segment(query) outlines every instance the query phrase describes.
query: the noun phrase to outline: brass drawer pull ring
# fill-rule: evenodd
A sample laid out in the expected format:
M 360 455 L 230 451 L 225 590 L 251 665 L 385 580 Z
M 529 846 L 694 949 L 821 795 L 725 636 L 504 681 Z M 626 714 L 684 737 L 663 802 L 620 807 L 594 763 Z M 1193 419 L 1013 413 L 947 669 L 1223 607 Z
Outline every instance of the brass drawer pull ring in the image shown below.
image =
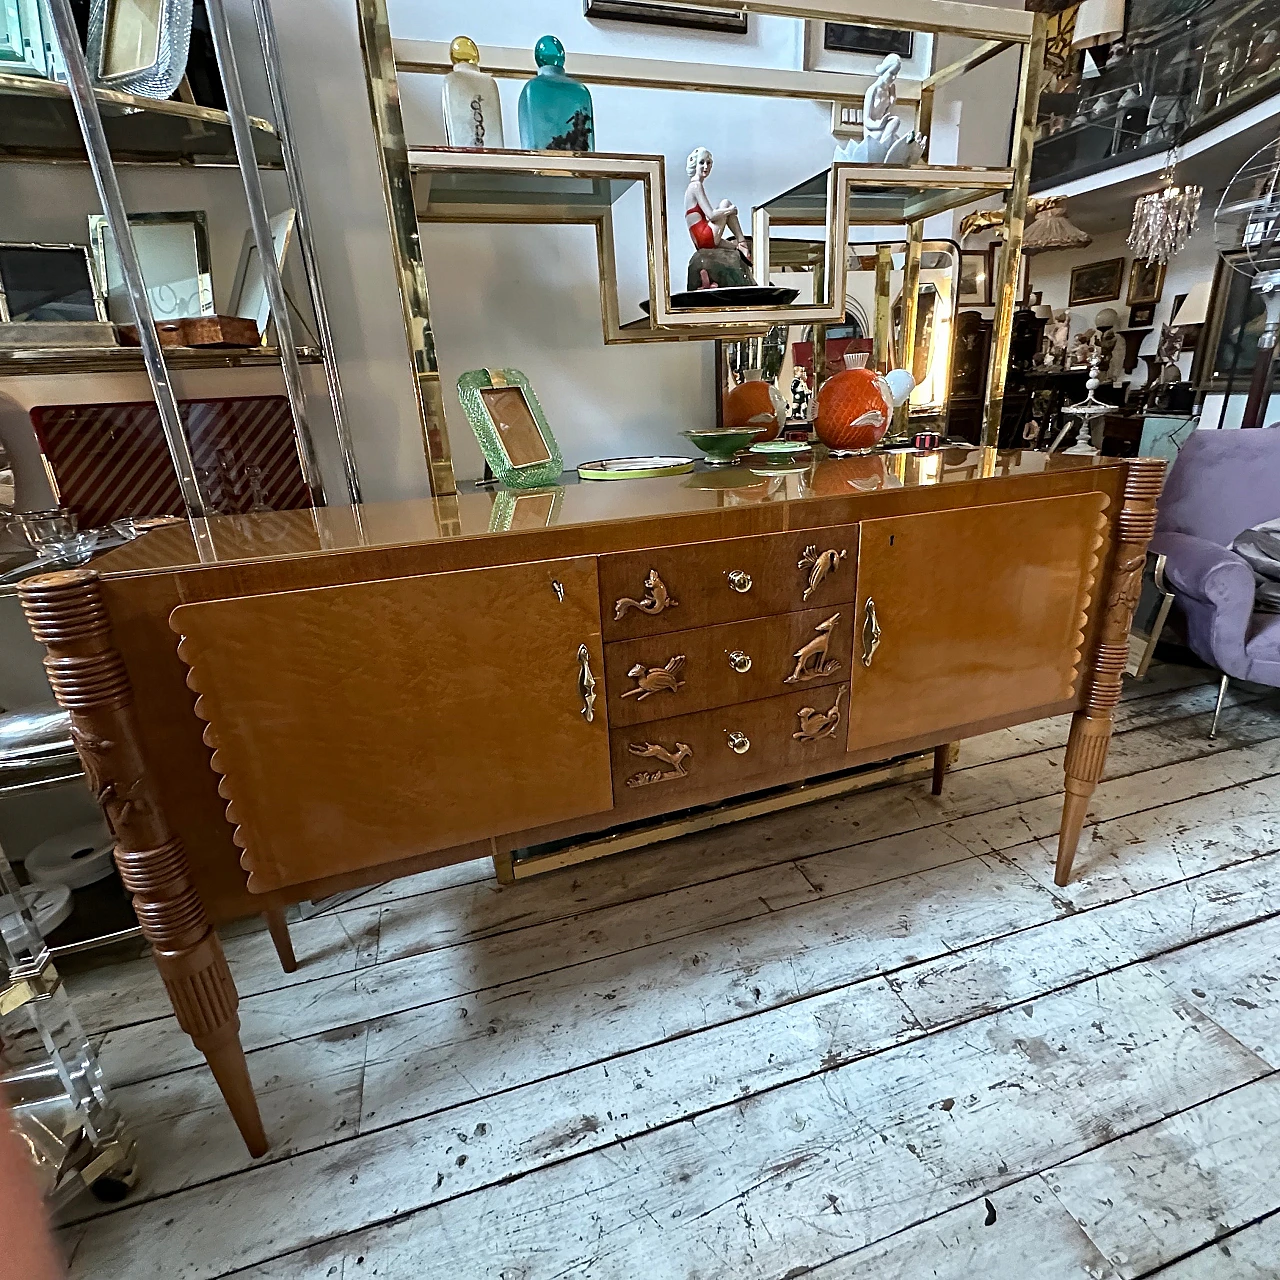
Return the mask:
M 739 731 L 726 731 L 727 737 L 727 744 L 730 750 L 739 755 L 743 755 L 749 751 L 751 744 L 747 736 Z
M 753 581 L 750 574 L 741 570 L 732 570 L 726 572 L 728 584 L 733 591 L 740 593 L 747 593 L 752 589 Z
M 739 674 L 744 674 L 750 671 L 752 667 L 752 658 L 747 654 L 739 650 L 726 651 L 732 669 Z

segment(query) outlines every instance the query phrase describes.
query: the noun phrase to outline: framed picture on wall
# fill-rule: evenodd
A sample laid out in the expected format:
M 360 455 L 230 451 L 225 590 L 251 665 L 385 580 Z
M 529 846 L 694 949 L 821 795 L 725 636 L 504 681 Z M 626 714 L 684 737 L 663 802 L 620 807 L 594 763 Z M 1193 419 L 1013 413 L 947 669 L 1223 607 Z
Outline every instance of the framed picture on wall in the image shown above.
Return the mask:
M 1133 305 L 1130 309 L 1128 324 L 1130 329 L 1150 328 L 1154 325 L 1155 303 L 1144 303 L 1139 305 Z
M 907 30 L 900 30 L 834 22 L 823 22 L 823 47 L 831 51 L 877 55 L 896 53 L 904 59 L 911 58 L 914 47 L 914 32 Z
M 748 14 L 743 10 L 713 8 L 693 3 L 677 3 L 666 0 L 583 0 L 583 13 L 589 19 L 618 20 L 670 27 L 713 31 L 728 34 L 745 34 L 748 29 Z
M 1135 259 L 1131 267 L 1126 302 L 1130 306 L 1137 304 L 1155 304 L 1161 300 L 1166 270 L 1166 264 Z
M 961 264 L 959 290 L 959 303 L 964 304 L 982 306 L 992 305 L 992 285 L 989 266 L 990 260 L 987 250 L 962 250 L 961 255 Z
M 1124 274 L 1125 260 L 1123 256 L 1079 266 L 1072 270 L 1070 280 L 1069 305 L 1073 307 L 1119 300 Z

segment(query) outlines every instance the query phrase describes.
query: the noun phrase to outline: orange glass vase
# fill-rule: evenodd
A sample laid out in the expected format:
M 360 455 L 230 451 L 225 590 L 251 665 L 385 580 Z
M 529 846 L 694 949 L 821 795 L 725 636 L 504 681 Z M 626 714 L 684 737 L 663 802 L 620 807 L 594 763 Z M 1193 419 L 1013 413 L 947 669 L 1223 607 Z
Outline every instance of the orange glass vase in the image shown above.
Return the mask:
M 776 387 L 764 381 L 758 372 L 750 371 L 742 383 L 734 387 L 725 395 L 723 403 L 723 425 L 727 428 L 759 428 L 758 441 L 773 440 L 780 434 L 785 423 L 786 402 Z
M 818 391 L 815 427 L 817 437 L 833 451 L 850 451 L 870 448 L 879 443 L 887 433 L 892 417 L 892 393 L 883 375 L 866 367 L 868 353 L 847 353 L 844 358 L 846 368 L 826 381 Z

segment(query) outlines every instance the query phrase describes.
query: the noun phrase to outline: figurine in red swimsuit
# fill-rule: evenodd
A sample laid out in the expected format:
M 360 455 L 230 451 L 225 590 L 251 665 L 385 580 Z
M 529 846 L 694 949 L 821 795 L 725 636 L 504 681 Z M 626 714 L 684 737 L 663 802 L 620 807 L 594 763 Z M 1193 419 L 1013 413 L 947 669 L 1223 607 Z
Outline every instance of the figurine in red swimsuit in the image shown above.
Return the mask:
M 713 207 L 705 191 L 704 183 L 713 166 L 713 157 L 709 150 L 699 147 L 689 155 L 686 166 L 690 181 L 685 197 L 687 226 L 695 247 L 700 250 L 711 249 L 723 244 L 738 248 L 748 263 L 752 258 L 738 218 L 737 208 L 728 200 L 721 201 L 718 206 Z

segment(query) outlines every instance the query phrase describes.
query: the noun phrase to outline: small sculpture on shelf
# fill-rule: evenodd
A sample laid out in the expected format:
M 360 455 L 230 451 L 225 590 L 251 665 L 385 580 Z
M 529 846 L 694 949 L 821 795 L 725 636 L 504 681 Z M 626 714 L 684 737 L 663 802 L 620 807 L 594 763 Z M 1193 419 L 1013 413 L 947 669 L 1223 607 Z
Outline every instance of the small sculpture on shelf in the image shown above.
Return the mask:
M 791 419 L 798 422 L 808 422 L 812 394 L 808 378 L 808 371 L 802 366 L 796 366 L 790 389 L 791 393 Z
M 443 112 L 447 145 L 463 148 L 504 148 L 504 141 L 500 99 L 496 81 L 479 68 L 480 54 L 475 42 L 466 36 L 458 36 L 451 42 L 450 51 L 452 70 L 443 78 Z
M 1070 332 L 1070 321 L 1068 311 L 1060 309 L 1054 312 L 1052 321 L 1045 328 L 1045 365 L 1054 368 L 1062 368 L 1066 365 Z
M 705 181 L 715 164 L 711 151 L 699 146 L 687 157 L 686 168 L 690 181 L 685 194 L 685 213 L 688 230 L 695 247 L 688 268 L 687 288 L 691 291 L 712 288 L 736 287 L 755 284 L 750 270 L 751 252 L 739 221 L 737 207 L 727 199 L 713 206 L 705 190 Z
M 1101 351 L 1101 379 L 1104 384 L 1118 385 L 1125 380 L 1125 343 L 1120 339 L 1117 327 L 1119 319 L 1118 312 L 1113 308 L 1107 307 L 1100 310 L 1095 317 L 1095 343 Z
M 533 52 L 538 69 L 536 77 L 525 84 L 520 94 L 518 112 L 520 143 L 524 149 L 587 152 L 595 149 L 593 107 L 589 89 L 564 71 L 565 53 L 563 44 L 555 36 L 547 35 L 539 39 Z
M 901 56 L 890 53 L 879 66 L 876 78 L 864 95 L 863 138 L 855 144 L 851 141 L 835 152 L 834 161 L 875 165 L 908 166 L 921 162 L 928 138 L 914 131 L 902 133 L 903 123 L 893 110 L 896 103 L 896 81 L 902 65 Z

